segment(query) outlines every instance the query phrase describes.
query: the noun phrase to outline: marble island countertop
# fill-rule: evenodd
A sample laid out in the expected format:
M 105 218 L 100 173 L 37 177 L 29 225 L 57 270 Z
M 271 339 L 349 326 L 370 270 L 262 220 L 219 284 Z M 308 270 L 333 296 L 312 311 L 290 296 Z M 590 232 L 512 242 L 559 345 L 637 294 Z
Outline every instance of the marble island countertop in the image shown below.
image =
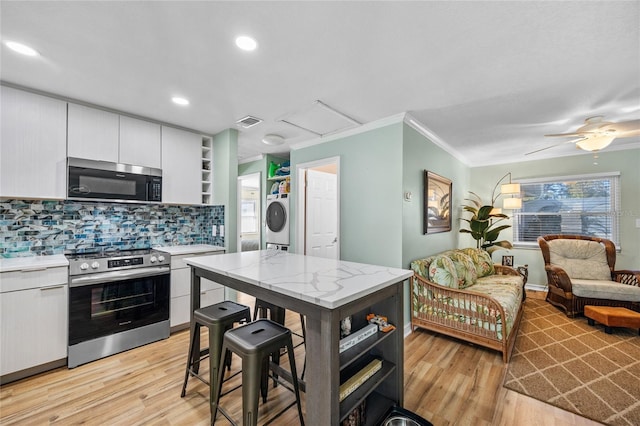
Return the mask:
M 189 258 L 184 260 L 187 264 L 227 276 L 283 294 L 316 304 L 330 309 L 334 309 L 372 293 L 387 286 L 409 278 L 413 275 L 412 271 L 403 269 L 307 256 L 275 250 L 260 250 L 247 252 Z

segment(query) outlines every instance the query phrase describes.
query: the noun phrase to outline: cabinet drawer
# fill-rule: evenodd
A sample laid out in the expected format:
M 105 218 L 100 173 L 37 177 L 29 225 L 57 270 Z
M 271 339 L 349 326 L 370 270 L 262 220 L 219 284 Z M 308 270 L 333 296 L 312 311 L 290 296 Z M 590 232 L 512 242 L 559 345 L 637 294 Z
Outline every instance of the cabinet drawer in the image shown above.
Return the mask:
M 171 268 L 174 269 L 186 268 L 190 268 L 184 260 L 187 258 L 205 256 L 222 254 L 224 252 L 208 252 L 204 253 L 191 254 L 181 255 L 175 255 L 171 257 Z
M 17 271 L 4 272 L 0 274 L 0 293 L 44 287 L 56 286 L 64 284 L 68 284 L 68 267 L 55 267 L 51 268 L 37 269 Z
M 190 294 L 191 280 L 190 268 L 183 269 L 171 270 L 171 297 L 178 297 L 188 295 Z M 222 288 L 222 285 L 206 279 L 201 278 L 201 291 L 205 291 Z
M 224 301 L 224 289 L 222 288 L 206 291 L 201 291 L 201 306 L 204 307 L 218 303 Z
M 170 326 L 173 327 L 187 323 L 190 321 L 190 299 L 189 295 L 183 295 L 185 296 L 172 297 L 170 301 Z M 208 306 L 220 302 L 224 300 L 224 289 L 220 285 L 219 288 L 206 291 L 201 291 L 201 307 Z
M 44 287 L 0 294 L 0 374 L 4 375 L 62 359 L 67 356 L 68 304 L 68 285 Z

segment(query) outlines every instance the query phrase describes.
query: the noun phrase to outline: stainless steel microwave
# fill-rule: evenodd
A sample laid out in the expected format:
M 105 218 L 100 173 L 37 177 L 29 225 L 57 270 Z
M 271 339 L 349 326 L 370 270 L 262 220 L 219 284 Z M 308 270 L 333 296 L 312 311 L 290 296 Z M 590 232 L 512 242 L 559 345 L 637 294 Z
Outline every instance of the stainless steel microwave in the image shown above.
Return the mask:
M 83 159 L 68 157 L 68 163 L 67 198 L 74 200 L 92 200 L 138 202 L 162 202 L 162 173 L 160 169 L 116 163 Z

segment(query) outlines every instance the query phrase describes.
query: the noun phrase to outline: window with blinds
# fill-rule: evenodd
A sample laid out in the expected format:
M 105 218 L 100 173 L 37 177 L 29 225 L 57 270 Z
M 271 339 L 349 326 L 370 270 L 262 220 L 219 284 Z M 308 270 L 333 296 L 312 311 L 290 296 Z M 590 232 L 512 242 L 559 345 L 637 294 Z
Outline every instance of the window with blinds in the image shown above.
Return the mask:
M 554 234 L 575 234 L 595 236 L 611 240 L 618 246 L 619 180 L 619 173 L 607 173 L 576 176 L 520 180 L 522 201 L 522 209 L 513 212 L 513 243 L 523 246 L 537 244 L 536 240 L 539 235 Z

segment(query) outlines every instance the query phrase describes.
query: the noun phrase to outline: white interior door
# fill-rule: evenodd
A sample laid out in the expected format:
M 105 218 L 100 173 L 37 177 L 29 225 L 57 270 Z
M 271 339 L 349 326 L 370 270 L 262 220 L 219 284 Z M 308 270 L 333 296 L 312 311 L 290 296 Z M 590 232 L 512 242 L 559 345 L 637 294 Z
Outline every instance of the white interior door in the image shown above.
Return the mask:
M 306 224 L 305 253 L 309 255 L 327 258 L 339 259 L 338 240 L 338 208 L 337 185 L 337 174 L 329 173 L 312 169 L 307 169 L 306 198 L 306 215 L 305 220 Z

